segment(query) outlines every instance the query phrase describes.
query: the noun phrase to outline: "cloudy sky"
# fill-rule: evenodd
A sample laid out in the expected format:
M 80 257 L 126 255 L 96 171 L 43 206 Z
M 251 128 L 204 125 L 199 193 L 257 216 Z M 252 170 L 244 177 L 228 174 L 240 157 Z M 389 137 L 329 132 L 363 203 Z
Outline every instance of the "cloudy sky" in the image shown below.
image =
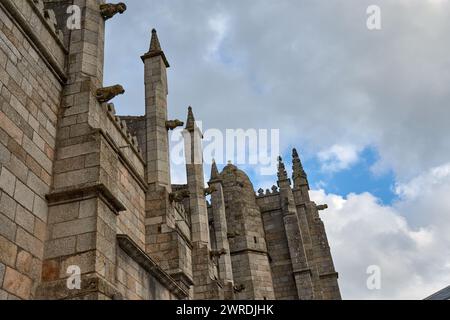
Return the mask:
M 450 141 L 449 136 L 450 102 L 450 0 L 227 0 L 185 0 L 145 1 L 130 0 L 125 14 L 107 22 L 105 85 L 121 83 L 127 90 L 126 95 L 116 99 L 115 104 L 120 114 L 144 114 L 143 64 L 139 57 L 148 50 L 151 28 L 157 28 L 160 40 L 171 65 L 169 72 L 169 110 L 171 118 L 185 119 L 188 105 L 193 105 L 197 119 L 202 121 L 205 129 L 280 129 L 280 150 L 289 164 L 292 146 L 299 149 L 310 177 L 313 197 L 319 203 L 327 203 L 330 207 L 323 215 L 345 299 L 422 299 L 450 284 Z M 381 8 L 382 30 L 371 31 L 366 26 L 368 5 L 377 5 Z M 366 283 L 368 266 L 379 266 L 382 273 L 381 290 L 368 290 Z M 259 176 L 255 167 L 247 166 L 256 188 L 269 187 L 276 182 L 275 176 Z M 183 182 L 182 170 L 173 167 L 174 182 Z

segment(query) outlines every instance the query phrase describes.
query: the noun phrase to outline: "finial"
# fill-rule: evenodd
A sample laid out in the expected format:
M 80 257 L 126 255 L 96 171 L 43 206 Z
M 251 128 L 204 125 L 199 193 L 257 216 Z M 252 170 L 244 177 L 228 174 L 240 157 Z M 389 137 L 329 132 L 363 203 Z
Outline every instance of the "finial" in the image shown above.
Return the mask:
M 147 58 L 158 56 L 161 56 L 167 68 L 171 67 L 170 66 L 166 57 L 161 47 L 161 46 L 156 29 L 152 29 L 151 34 L 152 32 L 151 38 L 149 51 L 142 57 L 143 61 Z
M 278 177 L 280 181 L 282 180 L 286 180 L 288 179 L 286 170 L 285 165 L 281 156 L 279 156 L 278 159 L 279 164 L 278 169 Z
M 193 112 L 193 110 L 191 106 L 189 106 L 188 111 L 188 116 L 186 124 L 186 130 L 191 131 L 195 129 L 195 118 Z
M 308 182 L 307 175 L 304 169 L 300 158 L 298 153 L 296 149 L 293 149 L 293 175 L 294 185 L 298 187 L 304 185 L 308 185 Z
M 219 179 L 219 172 L 217 166 L 216 161 L 213 159 L 211 171 L 211 176 L 210 181 L 213 181 Z

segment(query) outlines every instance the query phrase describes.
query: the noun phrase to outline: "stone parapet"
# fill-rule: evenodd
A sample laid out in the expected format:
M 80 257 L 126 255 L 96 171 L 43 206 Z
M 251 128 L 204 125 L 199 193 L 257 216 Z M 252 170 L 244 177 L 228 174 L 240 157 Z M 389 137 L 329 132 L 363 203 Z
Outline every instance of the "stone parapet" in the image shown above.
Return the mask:
M 52 72 L 53 72 L 62 83 L 67 80 L 65 69 L 67 50 L 64 45 L 62 32 L 58 28 L 55 15 L 53 11 L 44 8 L 44 2 L 41 0 L 2 0 L 0 4 L 18 26 L 27 36 L 30 40 L 30 43 L 35 47 L 38 54 L 42 56 Z

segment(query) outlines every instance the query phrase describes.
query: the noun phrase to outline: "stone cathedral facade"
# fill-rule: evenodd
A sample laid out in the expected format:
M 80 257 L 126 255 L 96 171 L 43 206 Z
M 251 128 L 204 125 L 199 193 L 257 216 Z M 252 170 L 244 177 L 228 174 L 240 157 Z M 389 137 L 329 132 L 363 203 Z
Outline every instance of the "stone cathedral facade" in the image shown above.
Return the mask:
M 186 122 L 168 119 L 168 86 L 166 73 L 169 63 L 158 39 L 156 31 L 152 31 L 150 49 L 141 57 L 145 75 L 145 114 L 140 117 L 121 117 L 116 114 L 111 99 L 126 91 L 119 85 L 104 87 L 103 77 L 105 24 L 118 13 L 125 13 L 126 4 L 108 4 L 100 0 L 0 0 L 0 299 L 90 299 L 94 300 L 115 299 L 155 300 L 162 299 L 341 299 L 338 281 L 324 227 L 318 212 L 327 206 L 318 206 L 310 200 L 308 180 L 297 152 L 293 151 L 293 172 L 291 180 L 280 157 L 278 181 L 272 190 L 257 192 L 246 174 L 230 163 L 221 172 L 213 165 L 210 180 L 205 184 L 202 161 L 186 161 L 187 185 L 172 185 L 170 174 L 168 131 L 183 125 L 190 157 L 197 157 L 202 135 L 195 122 L 193 110 L 189 108 Z M 67 21 L 78 7 L 81 21 L 79 28 L 67 29 Z

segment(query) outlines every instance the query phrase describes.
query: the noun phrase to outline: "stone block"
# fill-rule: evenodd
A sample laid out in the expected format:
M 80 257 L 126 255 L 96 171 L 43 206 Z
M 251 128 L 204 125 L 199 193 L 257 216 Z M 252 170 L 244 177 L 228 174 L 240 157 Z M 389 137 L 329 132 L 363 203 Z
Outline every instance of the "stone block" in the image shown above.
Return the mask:
M 17 256 L 16 267 L 18 271 L 26 275 L 28 275 L 31 273 L 32 263 L 33 258 L 32 257 L 28 252 L 24 251 L 20 251 Z
M 74 235 L 74 237 L 71 237 L 54 240 L 47 242 L 45 252 L 44 259 L 50 259 L 71 255 L 75 253 L 75 248 L 77 239 Z
M 4 278 L 3 288 L 8 292 L 22 299 L 29 299 L 31 291 L 32 283 L 31 279 L 16 271 L 8 267 L 7 266 Z
M 52 239 L 56 239 L 68 237 L 76 235 L 82 235 L 80 234 L 95 232 L 97 228 L 97 222 L 95 216 L 90 218 L 82 219 L 78 219 L 73 221 L 56 224 L 54 225 L 51 236 Z
M 7 193 L 0 192 L 0 214 L 4 215 L 12 221 L 14 221 L 15 217 L 16 208 L 17 204 L 16 201 L 6 194 Z
M 0 263 L 2 263 L 12 267 L 15 265 L 16 258 L 17 252 L 17 246 L 12 242 L 5 238 L 1 236 L 0 237 Z
M 32 235 L 27 232 L 21 228 L 19 227 L 17 231 L 16 240 L 16 244 L 31 253 L 33 256 L 38 257 L 42 257 L 44 248 L 43 243 Z
M 33 233 L 35 237 L 41 241 L 45 241 L 46 239 L 47 228 L 47 224 L 39 219 L 35 219 L 34 233 L 33 231 Z
M 4 264 L 0 263 L 0 289 L 2 286 L 3 282 L 6 269 L 6 266 Z
M 1 168 L 0 179 L 0 188 L 5 192 L 12 197 L 14 194 L 16 178 L 15 177 L 6 167 L 2 167 L 4 168 Z
M 22 181 L 26 181 L 27 179 L 28 169 L 26 165 L 18 158 L 13 154 L 11 154 L 9 163 L 6 165 L 11 172 L 16 176 L 16 178 L 21 180 Z
M 78 201 L 73 203 L 69 203 L 67 204 L 50 207 L 48 220 L 49 224 L 56 224 L 64 222 L 72 221 L 78 218 L 79 214 L 80 205 Z
M 5 215 L 1 214 L 0 215 L 0 236 L 2 236 L 12 241 L 14 241 L 16 233 L 16 229 L 17 229 L 16 225 L 12 220 L 8 219 Z
M 31 171 L 28 175 L 27 186 L 37 194 L 43 197 L 49 193 L 50 189 L 48 185 L 41 180 L 42 179 L 32 172 Z
M 20 129 L 20 128 L 15 125 L 4 113 L 0 111 L 0 127 L 13 139 L 19 144 L 21 144 L 22 143 L 23 133 Z
M 36 194 L 35 194 L 34 198 L 33 211 L 34 215 L 40 219 L 41 220 L 45 222 L 48 220 L 48 206 L 46 201 Z
M 30 211 L 33 211 L 34 195 L 34 194 L 31 189 L 21 182 L 21 181 L 17 180 L 14 195 L 14 199 L 23 206 Z
M 80 202 L 79 217 L 80 218 L 86 218 L 95 216 L 97 212 L 97 208 L 98 200 L 97 198 L 92 198 L 94 199 L 91 199 Z
M 77 240 L 76 251 L 79 252 L 84 252 L 88 251 L 93 250 L 96 248 L 96 233 L 87 233 L 89 234 L 85 234 L 77 236 Z
M 33 215 L 27 210 L 21 206 L 19 205 L 17 208 L 16 213 L 15 222 L 20 226 L 30 233 L 32 234 L 34 231 L 35 219 Z

